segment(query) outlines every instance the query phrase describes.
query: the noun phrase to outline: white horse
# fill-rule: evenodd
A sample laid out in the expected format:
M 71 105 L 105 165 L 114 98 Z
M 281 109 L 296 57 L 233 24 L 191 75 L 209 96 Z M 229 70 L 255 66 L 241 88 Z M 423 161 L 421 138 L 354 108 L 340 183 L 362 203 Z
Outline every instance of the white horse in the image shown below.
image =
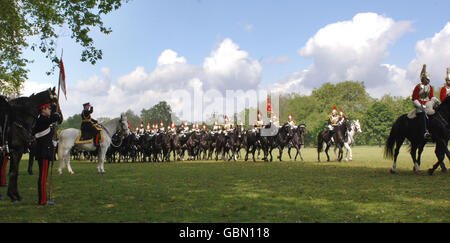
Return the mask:
M 70 165 L 70 151 L 75 145 L 77 149 L 84 151 L 94 151 L 97 149 L 93 143 L 75 144 L 75 142 L 80 133 L 79 129 L 69 128 L 61 131 L 59 138 L 58 152 L 59 166 L 58 171 L 61 176 L 62 170 L 66 164 L 69 173 L 74 175 L 74 173 Z M 102 174 L 105 173 L 104 166 L 104 161 L 107 150 L 111 144 L 111 139 L 113 135 L 118 131 L 122 140 L 125 135 L 131 134 L 129 130 L 126 116 L 122 116 L 119 118 L 115 118 L 109 121 L 107 121 L 101 124 L 103 136 L 103 142 L 101 142 L 98 152 L 98 163 L 97 167 L 98 173 Z
M 362 133 L 362 132 L 359 120 L 353 120 L 355 121 L 351 122 L 350 130 L 348 131 L 344 141 L 344 146 L 346 149 L 346 161 L 352 160 L 352 151 L 351 146 L 353 145 L 354 141 L 354 137 L 356 134 L 357 133 Z M 337 148 L 335 145 L 334 152 L 337 158 L 336 150 Z

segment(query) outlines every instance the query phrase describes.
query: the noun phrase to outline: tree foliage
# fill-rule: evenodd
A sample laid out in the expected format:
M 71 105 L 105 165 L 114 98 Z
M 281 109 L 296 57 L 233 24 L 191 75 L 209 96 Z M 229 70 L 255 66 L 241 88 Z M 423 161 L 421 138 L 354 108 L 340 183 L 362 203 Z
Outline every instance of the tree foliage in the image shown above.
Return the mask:
M 81 61 L 85 62 L 89 61 L 92 65 L 102 58 L 102 50 L 95 47 L 94 42 L 90 35 L 92 29 L 97 28 L 102 33 L 107 34 L 111 33 L 112 29 L 103 25 L 102 16 L 120 8 L 123 2 L 127 2 L 130 0 L 92 0 L 76 1 L 54 0 L 0 0 L 0 7 L 0 58 L 0 93 L 7 94 L 18 93 L 27 77 L 28 70 L 26 68 L 27 64 L 33 61 L 27 59 L 22 56 L 24 49 L 29 47 L 34 51 L 38 49 L 49 59 L 53 62 L 53 66 L 47 74 L 52 73 L 59 64 L 59 60 L 56 54 L 56 42 L 59 36 L 57 32 L 57 28 L 68 28 L 71 33 L 70 37 L 76 41 L 83 49 L 81 55 Z M 35 43 L 29 43 L 32 36 L 36 36 L 40 39 Z
M 142 109 L 140 118 L 145 122 L 150 122 L 150 124 L 156 123 L 160 125 L 160 121 L 163 121 L 163 123 L 166 127 L 169 123 L 176 122 L 174 123 L 179 123 L 179 119 L 174 115 L 170 106 L 166 101 L 162 101 L 160 102 L 149 109 Z

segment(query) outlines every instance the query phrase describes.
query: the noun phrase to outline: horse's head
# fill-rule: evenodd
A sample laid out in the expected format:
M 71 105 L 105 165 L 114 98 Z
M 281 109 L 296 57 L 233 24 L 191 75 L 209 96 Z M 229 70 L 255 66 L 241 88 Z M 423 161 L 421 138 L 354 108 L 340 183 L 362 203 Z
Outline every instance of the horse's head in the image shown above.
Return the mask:
M 298 131 L 301 135 L 305 135 L 306 133 L 306 124 L 300 124 L 297 129 Z
M 38 107 L 44 104 L 48 104 L 49 103 L 54 107 L 56 107 L 58 99 L 58 97 L 55 90 L 57 89 L 54 87 L 43 91 L 36 94 L 33 94 L 29 96 L 30 99 L 32 104 L 36 107 Z
M 120 129 L 119 132 L 128 136 L 130 133 L 131 135 L 130 129 L 129 131 L 127 117 L 125 115 L 121 114 L 121 116 L 119 120 Z
M 292 129 L 289 123 L 285 123 L 280 129 L 282 133 L 286 135 L 289 138 L 293 137 L 293 133 L 294 134 Z
M 362 133 L 362 132 L 359 120 L 355 120 L 354 122 L 353 120 L 352 127 L 357 133 Z

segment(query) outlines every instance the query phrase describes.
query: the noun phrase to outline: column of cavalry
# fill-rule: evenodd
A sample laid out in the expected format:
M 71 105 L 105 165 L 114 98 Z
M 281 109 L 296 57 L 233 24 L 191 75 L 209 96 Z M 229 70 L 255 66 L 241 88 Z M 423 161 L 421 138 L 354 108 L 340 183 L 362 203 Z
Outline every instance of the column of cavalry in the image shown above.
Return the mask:
M 300 149 L 304 146 L 304 137 L 306 133 L 306 124 L 297 125 L 291 120 L 281 126 L 274 118 L 264 124 L 260 118 L 255 125 L 248 129 L 240 122 L 236 124 L 229 122 L 225 116 L 225 124 L 219 124 L 217 120 L 212 127 L 208 128 L 205 123 L 201 124 L 195 123 L 190 126 L 183 122 L 177 126 L 173 123 L 166 126 L 162 123 L 144 126 L 144 122 L 127 136 L 122 139 L 117 135 L 113 136 L 111 145 L 106 153 L 106 161 L 111 163 L 124 162 L 155 162 L 193 160 L 223 160 L 227 161 L 234 160 L 248 160 L 250 154 L 254 162 L 263 153 L 262 161 L 273 161 L 272 151 L 277 148 L 279 152 L 278 159 L 282 162 L 282 153 L 284 148 L 288 149 L 289 158 L 296 160 L 298 156 L 303 161 Z M 91 154 L 78 150 L 72 150 L 71 154 L 74 159 L 87 158 L 96 158 L 95 154 Z M 271 133 L 266 136 L 260 131 L 265 128 Z M 290 152 L 294 149 L 295 155 Z

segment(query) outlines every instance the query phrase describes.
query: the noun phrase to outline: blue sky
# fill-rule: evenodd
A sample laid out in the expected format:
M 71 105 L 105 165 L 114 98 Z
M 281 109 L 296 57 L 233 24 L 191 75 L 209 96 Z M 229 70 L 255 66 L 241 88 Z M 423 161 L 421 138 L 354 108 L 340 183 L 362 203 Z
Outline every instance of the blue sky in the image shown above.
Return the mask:
M 62 36 L 58 41 L 58 49 L 64 48 L 64 60 L 69 94 L 67 102 L 62 104 L 66 116 L 78 113 L 86 99 L 100 107 L 99 114 L 113 116 L 125 109 L 132 109 L 138 114 L 142 108 L 149 108 L 170 93 L 171 88 L 151 88 L 162 83 L 175 82 L 174 87 L 181 88 L 195 79 L 205 88 L 221 89 L 241 78 L 245 90 L 254 87 L 266 87 L 277 83 L 282 89 L 306 94 L 324 82 L 340 82 L 339 78 L 352 78 L 367 82 L 367 86 L 375 98 L 384 92 L 394 95 L 409 95 L 411 86 L 419 80 L 412 80 L 417 70 L 421 68 L 421 59 L 436 68 L 430 70 L 433 85 L 442 86 L 446 66 L 450 66 L 450 43 L 443 49 L 449 39 L 444 29 L 449 21 L 450 1 L 349 1 L 282 1 L 252 0 L 241 1 L 197 0 L 133 0 L 103 18 L 106 26 L 110 26 L 113 31 L 110 35 L 104 35 L 95 30 L 92 35 L 98 48 L 103 50 L 103 59 L 94 66 L 80 61 L 81 49 L 70 38 L 67 29 L 58 29 Z M 373 38 L 378 38 L 375 42 L 369 37 L 362 40 L 367 51 L 356 50 L 350 55 L 363 55 L 349 58 L 345 52 L 339 53 L 341 42 L 352 41 L 341 37 L 339 32 L 333 32 L 332 24 L 338 29 L 360 24 L 367 24 L 367 28 L 380 28 L 385 32 Z M 32 88 L 58 83 L 56 76 L 46 76 L 45 72 L 50 68 L 50 63 L 39 53 L 26 52 L 26 56 L 36 59 L 30 67 L 29 81 L 25 85 L 26 94 Z M 227 58 L 227 53 L 237 56 L 223 62 L 217 60 L 218 54 L 214 62 L 230 64 L 230 72 L 239 69 L 232 77 L 215 76 L 204 70 L 207 58 L 215 56 L 215 51 L 224 49 L 221 58 Z M 183 66 L 159 71 L 157 62 L 165 50 L 171 50 L 178 59 L 169 63 Z M 440 47 L 441 54 L 429 57 L 417 50 L 417 42 L 429 39 L 431 43 L 423 45 Z M 105 86 L 91 87 L 87 89 L 103 88 L 110 89 L 109 94 L 103 93 L 82 94 L 82 84 L 104 81 Z M 107 97 L 118 90 L 122 96 L 139 98 L 140 102 L 124 99 L 121 105 L 115 104 L 105 105 L 112 97 Z M 177 84 L 174 77 L 170 76 L 169 70 L 183 70 L 190 78 Z M 361 66 L 367 71 L 354 71 L 355 62 L 363 62 L 365 56 L 377 62 Z M 328 38 L 327 48 L 321 49 L 324 40 L 319 40 L 318 31 L 336 33 L 324 35 Z M 143 102 L 144 88 L 156 97 Z M 125 83 L 142 85 L 143 89 L 132 91 Z M 378 87 L 371 77 L 387 77 Z M 354 35 L 359 38 L 354 28 L 350 27 L 350 38 Z M 313 37 L 317 37 L 308 50 L 306 45 Z M 341 57 L 344 61 L 342 73 L 336 73 L 342 63 Z M 335 65 L 336 70 L 323 70 Z M 296 86 L 285 86 L 292 81 Z M 110 110 L 110 106 L 115 106 L 118 110 Z M 233 90 L 240 86 L 229 85 Z M 389 71 L 378 69 L 382 67 L 386 70 L 389 64 Z M 164 78 L 157 75 L 164 72 Z M 355 20 L 355 16 L 365 16 Z M 336 43 L 333 39 L 343 39 Z M 214 87 L 219 81 L 224 83 Z M 252 79 L 248 85 L 246 79 Z M 402 81 L 397 77 L 402 74 Z M 382 40 L 390 37 L 388 42 Z M 298 73 L 307 70 L 306 74 Z M 225 41 L 229 49 L 225 49 Z M 344 75 L 357 72 L 349 76 Z M 394 90 L 408 90 L 400 92 Z

